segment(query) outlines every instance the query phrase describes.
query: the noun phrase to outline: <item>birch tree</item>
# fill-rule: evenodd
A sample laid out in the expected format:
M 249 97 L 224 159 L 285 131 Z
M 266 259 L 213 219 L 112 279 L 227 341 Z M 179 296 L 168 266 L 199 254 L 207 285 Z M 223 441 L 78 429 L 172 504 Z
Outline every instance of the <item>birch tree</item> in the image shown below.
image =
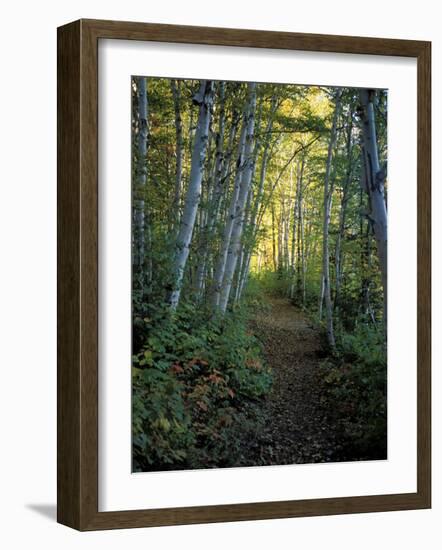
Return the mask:
M 200 249 L 200 256 L 197 270 L 196 281 L 197 296 L 201 299 L 206 271 L 206 266 L 210 241 L 213 236 L 213 230 L 218 215 L 223 188 L 224 181 L 223 176 L 224 147 L 225 115 L 225 82 L 220 82 L 218 94 L 219 100 L 219 114 L 218 127 L 215 140 L 215 160 L 211 177 L 213 181 L 213 188 L 207 210 L 207 216 L 202 231 Z M 234 130 L 235 119 L 232 123 L 232 129 Z
M 365 186 L 365 191 L 368 196 L 370 209 L 369 220 L 376 240 L 378 256 L 381 269 L 384 304 L 384 316 L 385 324 L 387 321 L 387 211 L 384 193 L 385 175 L 385 171 L 381 168 L 379 160 L 375 116 L 374 101 L 376 94 L 375 90 L 363 89 L 360 92 L 361 107 L 360 112 L 362 125 L 363 155 L 363 161 L 365 176 L 363 179 Z
M 180 90 L 181 86 L 180 82 L 172 79 L 171 82 L 171 88 L 173 97 L 175 117 L 176 146 L 175 173 L 175 182 L 174 205 L 176 221 L 178 224 L 180 220 L 180 205 L 182 185 L 183 146 L 183 133 L 181 111 L 180 103 L 181 99 L 181 95 Z
M 297 239 L 296 286 L 297 300 L 299 301 L 301 296 L 302 290 L 303 272 L 305 267 L 305 263 L 303 250 L 304 242 L 304 218 L 303 214 L 304 210 L 303 203 L 304 183 L 304 179 L 303 177 L 304 173 L 305 157 L 302 157 L 301 166 L 299 172 L 299 193 L 297 207 L 297 211 L 298 223 L 296 241 Z
M 226 221 L 223 233 L 220 253 L 218 259 L 213 283 L 212 300 L 212 305 L 214 309 L 218 309 L 220 302 L 221 292 L 225 271 L 228 253 L 230 245 L 233 227 L 235 219 L 237 205 L 244 166 L 244 158 L 247 128 L 247 111 L 243 116 L 242 128 L 237 150 L 236 171 L 232 193 Z
M 145 245 L 145 202 L 144 197 L 147 178 L 147 167 L 146 160 L 148 141 L 148 124 L 147 120 L 148 114 L 147 83 L 145 77 L 137 77 L 136 81 L 137 85 L 138 113 L 138 133 L 136 179 L 134 202 L 134 243 L 133 264 L 141 271 L 144 263 Z
M 299 271 L 301 267 L 301 248 L 302 244 L 301 239 L 301 230 L 300 226 L 302 225 L 302 197 L 303 177 L 305 161 L 305 156 L 303 156 L 301 160 L 297 165 L 296 190 L 293 208 L 292 236 L 291 249 L 291 267 L 292 281 L 290 289 L 290 298 L 294 299 L 297 279 L 299 283 Z M 297 251 L 297 258 L 295 255 L 295 251 Z
M 263 282 L 264 292 L 271 288 L 306 308 L 316 309 L 317 297 L 331 347 L 344 330 L 352 330 L 356 319 L 379 325 L 386 274 L 381 276 L 386 239 L 379 241 L 384 218 L 386 230 L 386 202 L 384 196 L 384 217 L 378 215 L 377 200 L 384 185 L 382 165 L 387 152 L 387 94 L 346 89 L 287 86 L 233 82 L 209 82 L 133 78 L 132 122 L 133 226 L 132 243 L 135 298 L 141 321 L 154 302 L 173 310 L 184 300 L 202 316 L 216 312 L 229 315 L 229 305 L 242 306 Z M 355 122 L 356 106 L 360 102 L 360 121 Z M 248 282 L 253 280 L 252 293 L 245 292 Z
M 330 177 L 332 166 L 333 150 L 336 142 L 337 132 L 337 123 L 339 115 L 342 95 L 342 91 L 339 87 L 335 93 L 335 102 L 333 118 L 329 141 L 324 181 L 323 220 L 323 239 L 322 262 L 322 277 L 321 300 L 322 307 L 322 295 L 325 302 L 326 314 L 326 323 L 327 339 L 329 344 L 332 349 L 336 347 L 335 340 L 333 322 L 333 309 L 331 295 L 330 272 L 329 245 L 329 231 L 332 193 Z
M 353 106 L 350 105 L 349 110 L 346 143 L 346 172 L 342 188 L 342 192 L 339 216 L 339 225 L 335 249 L 335 292 L 334 307 L 336 308 L 339 302 L 343 265 L 342 245 L 344 238 L 346 218 L 350 191 L 350 186 L 353 174 L 353 140 L 352 136 L 353 132 Z
M 270 153 L 271 136 L 275 115 L 278 105 L 277 98 L 274 96 L 271 101 L 271 107 L 268 122 L 264 132 L 264 144 L 261 163 L 258 188 L 254 199 L 254 203 L 251 207 L 249 226 L 249 241 L 248 245 L 244 251 L 244 257 L 241 268 L 236 300 L 240 299 L 249 273 L 251 257 L 256 243 L 257 235 L 257 229 L 258 215 L 262 202 Z M 255 146 L 255 166 L 258 153 L 258 148 Z
M 248 98 L 247 131 L 244 152 L 244 159 L 245 165 L 242 172 L 237 204 L 235 210 L 233 227 L 227 257 L 219 305 L 222 314 L 226 311 L 236 267 L 241 248 L 241 240 L 244 224 L 244 217 L 245 207 L 252 179 L 254 168 L 253 144 L 254 136 L 256 101 L 256 83 L 249 83 L 248 88 Z
M 192 101 L 199 106 L 199 113 L 192 154 L 189 184 L 184 205 L 184 209 L 176 242 L 176 250 L 174 264 L 175 287 L 170 296 L 170 305 L 173 310 L 177 308 L 180 298 L 185 268 L 189 253 L 194 226 L 201 195 L 201 187 L 207 150 L 208 135 L 213 99 L 213 82 L 202 80 L 199 90 Z

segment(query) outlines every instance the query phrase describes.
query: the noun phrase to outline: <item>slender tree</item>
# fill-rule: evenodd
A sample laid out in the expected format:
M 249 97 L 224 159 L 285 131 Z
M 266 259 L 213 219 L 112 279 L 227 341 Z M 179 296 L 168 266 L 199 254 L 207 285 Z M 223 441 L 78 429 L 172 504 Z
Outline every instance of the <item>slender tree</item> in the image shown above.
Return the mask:
M 222 196 L 224 182 L 223 177 L 224 143 L 225 119 L 225 82 L 221 82 L 219 86 L 219 114 L 218 127 L 215 139 L 215 160 L 211 176 L 212 184 L 213 189 L 207 207 L 207 216 L 201 232 L 200 254 L 196 277 L 196 286 L 198 298 L 201 298 L 203 290 L 210 244 L 219 210 Z
M 199 106 L 199 114 L 196 132 L 195 133 L 191 164 L 190 179 L 185 201 L 184 209 L 176 242 L 176 251 L 174 265 L 175 287 L 171 294 L 169 299 L 171 308 L 175 310 L 178 305 L 181 293 L 184 272 L 189 254 L 190 246 L 201 194 L 201 186 L 207 149 L 208 136 L 212 105 L 213 101 L 213 85 L 212 81 L 206 81 L 201 81 L 199 92 L 195 95 L 193 100 L 195 104 Z
M 346 171 L 342 187 L 342 191 L 339 215 L 339 226 L 336 239 L 335 252 L 335 290 L 334 307 L 336 308 L 339 302 L 342 279 L 343 267 L 343 258 L 342 245 L 344 240 L 347 210 L 350 194 L 350 185 L 352 180 L 354 167 L 353 150 L 353 105 L 350 103 L 348 115 L 346 142 Z
M 247 131 L 244 150 L 244 159 L 245 165 L 241 177 L 241 181 L 234 216 L 234 220 L 228 252 L 221 291 L 219 306 L 222 313 L 226 311 L 238 258 L 241 250 L 241 241 L 244 224 L 244 219 L 245 207 L 251 184 L 254 170 L 253 147 L 255 121 L 256 99 L 256 83 L 249 83 L 248 90 Z
M 145 77 L 138 77 L 136 80 L 137 85 L 138 113 L 138 136 L 137 155 L 136 182 L 134 198 L 134 243 L 133 264 L 141 271 L 144 263 L 145 245 L 145 203 L 144 199 L 147 177 L 147 167 L 146 160 L 148 141 L 148 123 L 147 119 L 148 115 L 147 84 Z
M 181 113 L 181 85 L 180 81 L 171 79 L 171 88 L 173 97 L 175 117 L 176 146 L 175 173 L 175 189 L 173 205 L 174 212 L 176 216 L 176 223 L 178 224 L 180 220 L 180 208 L 182 185 L 183 147 L 184 149 L 182 120 Z
M 224 228 L 220 252 L 217 263 L 213 284 L 212 304 L 215 310 L 219 307 L 222 287 L 233 228 L 236 212 L 244 166 L 244 160 L 247 126 L 247 105 L 246 110 L 243 116 L 242 128 L 237 150 L 236 173 L 229 207 L 226 222 Z
M 304 188 L 304 174 L 305 158 L 303 155 L 299 172 L 299 194 L 297 206 L 297 211 L 298 223 L 296 241 L 297 239 L 297 252 L 296 275 L 296 293 L 298 302 L 300 301 L 302 289 L 302 284 L 304 265 L 305 260 L 304 259 L 303 249 L 304 237 L 303 200 Z
M 322 295 L 325 302 L 326 314 L 327 340 L 332 349 L 336 347 L 335 340 L 333 322 L 333 309 L 331 295 L 330 270 L 329 245 L 329 230 L 331 210 L 332 195 L 331 182 L 331 175 L 333 152 L 335 146 L 337 135 L 337 123 L 340 111 L 342 91 L 339 87 L 334 94 L 334 111 L 332 124 L 330 132 L 324 181 L 323 218 L 323 239 L 322 262 L 322 275 L 321 306 L 322 304 Z
M 370 209 L 369 220 L 375 236 L 382 278 L 384 301 L 384 316 L 385 324 L 387 321 L 387 211 L 384 193 L 385 171 L 380 165 L 378 151 L 374 102 L 376 95 L 375 90 L 363 89 L 360 92 L 361 107 L 360 111 L 362 126 L 363 156 L 365 191 L 368 196 Z
M 250 212 L 248 232 L 249 234 L 248 242 L 244 247 L 243 261 L 241 267 L 237 292 L 237 302 L 240 299 L 249 273 L 251 257 L 256 244 L 257 234 L 258 213 L 262 203 L 263 198 L 268 164 L 270 156 L 270 148 L 272 131 L 276 110 L 278 105 L 277 98 L 273 96 L 271 102 L 271 107 L 269 115 L 269 119 L 264 134 L 264 142 L 261 163 L 258 188 L 254 200 L 254 204 L 249 206 Z M 257 147 L 255 147 L 255 158 L 254 162 L 256 166 L 256 159 L 258 154 Z M 249 199 L 251 198 L 251 194 L 249 194 Z

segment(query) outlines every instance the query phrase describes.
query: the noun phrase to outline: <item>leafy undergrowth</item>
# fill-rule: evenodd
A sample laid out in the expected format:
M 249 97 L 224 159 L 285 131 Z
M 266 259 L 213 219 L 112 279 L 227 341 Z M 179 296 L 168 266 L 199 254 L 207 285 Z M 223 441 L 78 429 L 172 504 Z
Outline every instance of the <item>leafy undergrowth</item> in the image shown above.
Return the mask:
M 386 356 L 383 335 L 372 326 L 359 322 L 349 334 L 341 328 L 337 333 L 337 350 L 333 355 L 320 341 L 321 327 L 287 299 L 265 295 L 259 283 L 250 282 L 245 306 L 221 318 L 214 317 L 202 307 L 183 304 L 173 316 L 166 307 L 151 306 L 141 315 L 134 316 L 133 396 L 133 471 L 148 471 L 262 465 L 386 459 L 387 443 Z
M 385 347 L 382 332 L 364 324 L 357 325 L 352 334 L 343 333 L 337 341 L 337 354 L 321 363 L 321 376 L 325 384 L 325 392 L 321 398 L 322 404 L 331 412 L 340 435 L 343 448 L 341 460 L 377 460 L 387 458 L 387 371 Z
M 259 402 L 270 389 L 272 382 L 270 370 L 261 362 L 261 348 L 255 337 L 247 331 L 246 314 L 241 310 L 225 317 L 212 319 L 198 314 L 192 306 L 184 306 L 173 316 L 159 308 L 152 311 L 152 317 L 134 319 L 137 341 L 145 340 L 133 358 L 133 471 L 144 471 L 218 467 L 237 465 L 241 451 L 241 438 L 238 434 L 257 429 L 260 421 Z

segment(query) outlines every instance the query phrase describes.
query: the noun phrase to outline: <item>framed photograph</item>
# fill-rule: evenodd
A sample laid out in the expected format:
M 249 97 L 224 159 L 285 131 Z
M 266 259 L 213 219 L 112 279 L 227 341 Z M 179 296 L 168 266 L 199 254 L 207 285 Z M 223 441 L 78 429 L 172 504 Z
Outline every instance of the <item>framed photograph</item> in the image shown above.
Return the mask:
M 429 508 L 431 504 L 430 343 L 430 274 L 431 46 L 430 42 L 92 20 L 80 20 L 58 28 L 58 522 L 80 530 L 89 530 Z

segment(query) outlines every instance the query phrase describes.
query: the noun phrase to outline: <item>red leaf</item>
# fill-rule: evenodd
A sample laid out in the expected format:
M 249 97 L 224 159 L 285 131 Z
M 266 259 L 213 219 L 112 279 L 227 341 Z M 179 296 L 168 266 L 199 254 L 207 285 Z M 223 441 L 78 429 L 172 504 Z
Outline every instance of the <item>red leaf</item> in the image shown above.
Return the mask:
M 183 367 L 178 364 L 174 364 L 171 368 L 172 371 L 177 374 L 183 373 L 184 371 Z

